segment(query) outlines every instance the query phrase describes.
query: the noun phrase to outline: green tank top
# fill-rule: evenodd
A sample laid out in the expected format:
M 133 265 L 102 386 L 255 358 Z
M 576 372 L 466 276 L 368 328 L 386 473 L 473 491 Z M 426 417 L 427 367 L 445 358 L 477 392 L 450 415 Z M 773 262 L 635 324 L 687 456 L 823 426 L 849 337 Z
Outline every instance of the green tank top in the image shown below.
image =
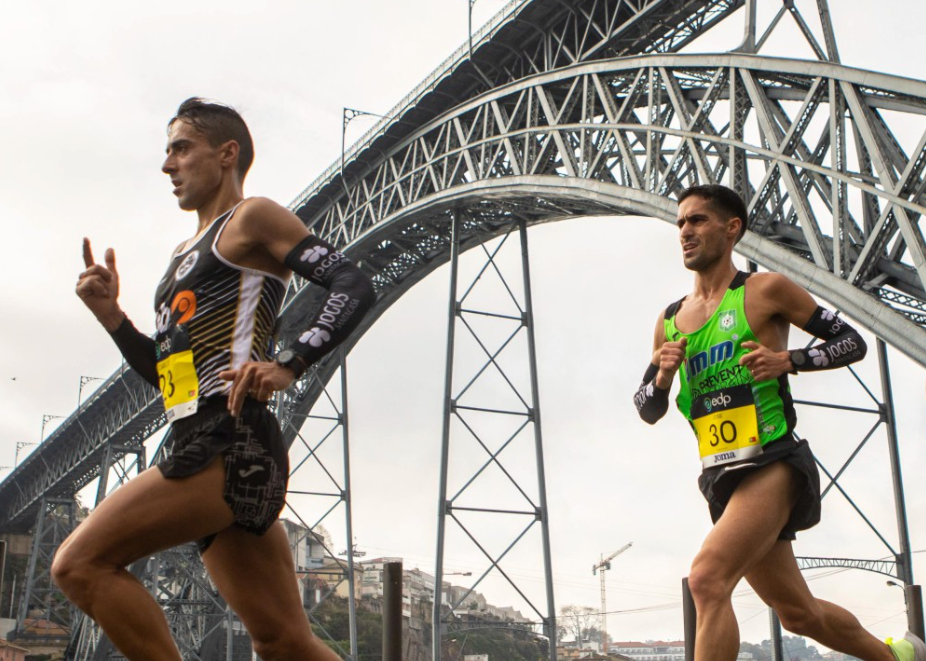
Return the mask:
M 740 358 L 748 352 L 741 344 L 747 341 L 759 342 L 747 322 L 744 305 L 745 283 L 750 274 L 739 272 L 734 278 L 717 309 L 704 325 L 694 333 L 683 333 L 676 327 L 675 316 L 684 299 L 667 307 L 664 325 L 666 338 L 671 342 L 687 337 L 686 360 L 679 369 L 680 387 L 676 400 L 679 410 L 689 420 L 699 439 L 704 460 L 706 443 L 708 453 L 714 450 L 713 460 L 703 462 L 706 467 L 741 459 L 760 453 L 761 447 L 793 431 L 796 417 L 786 374 L 775 379 L 756 382 L 746 368 L 739 365 Z M 754 449 L 733 452 L 741 442 Z M 725 448 L 731 449 L 722 458 L 714 456 Z M 749 410 L 749 420 L 740 416 Z M 735 443 L 730 437 L 739 435 Z

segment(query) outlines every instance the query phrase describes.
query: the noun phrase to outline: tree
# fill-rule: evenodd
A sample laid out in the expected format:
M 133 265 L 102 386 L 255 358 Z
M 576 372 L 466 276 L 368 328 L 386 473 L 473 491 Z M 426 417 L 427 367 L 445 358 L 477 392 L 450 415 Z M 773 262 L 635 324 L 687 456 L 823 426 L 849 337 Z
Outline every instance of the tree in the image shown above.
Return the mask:
M 577 642 L 589 640 L 593 632 L 597 632 L 594 639 L 600 641 L 600 632 L 596 626 L 599 615 L 595 609 L 586 606 L 568 605 L 560 608 L 558 632 L 562 638 L 570 637 Z
M 790 636 L 784 635 L 782 638 L 782 647 L 786 657 L 793 661 L 817 661 L 823 658 L 814 646 L 808 646 L 805 638 L 798 636 Z M 758 652 L 751 649 L 747 649 L 746 645 L 750 648 L 756 648 L 757 646 L 746 644 L 741 645 L 741 651 L 749 651 L 753 653 L 756 661 L 763 661 L 766 659 L 772 659 L 772 641 L 767 639 L 762 642 Z

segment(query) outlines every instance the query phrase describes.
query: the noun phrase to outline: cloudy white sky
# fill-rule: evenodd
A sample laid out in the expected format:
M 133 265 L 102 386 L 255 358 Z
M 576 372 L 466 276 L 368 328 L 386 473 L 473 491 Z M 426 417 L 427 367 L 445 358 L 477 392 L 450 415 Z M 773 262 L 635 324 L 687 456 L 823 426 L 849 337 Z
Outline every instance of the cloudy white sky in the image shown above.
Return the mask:
M 4 151 L 0 166 L 0 219 L 7 246 L 2 264 L 5 315 L 0 358 L 0 465 L 13 466 L 16 442 L 38 442 L 43 414 L 67 415 L 75 408 L 80 376 L 108 376 L 119 364 L 118 352 L 73 295 L 83 235 L 116 250 L 123 286 L 122 304 L 141 329 L 152 330 L 151 299 L 171 248 L 193 232 L 195 219 L 177 209 L 167 178 L 160 171 L 167 121 L 181 100 L 196 94 L 236 105 L 250 124 L 258 152 L 245 192 L 288 202 L 339 156 L 343 106 L 384 114 L 466 38 L 466 0 L 214 2 L 113 3 L 52 1 L 11 5 L 0 25 L 0 129 Z M 557 223 L 530 232 L 557 605 L 599 605 L 598 579 L 589 571 L 595 559 L 633 541 L 608 576 L 608 610 L 629 612 L 609 616 L 609 631 L 616 640 L 681 637 L 679 583 L 710 524 L 695 482 L 699 465 L 686 426 L 674 412 L 652 429 L 637 420 L 630 399 L 648 359 L 655 314 L 689 287 L 671 225 L 648 219 L 599 218 Z M 350 399 L 356 539 L 368 556 L 403 556 L 407 565 L 433 569 L 448 273 L 442 268 L 408 294 L 382 318 L 351 355 Z M 912 77 L 923 77 L 919 39 L 926 6 L 900 0 L 882 0 L 876 13 L 863 0 L 833 2 L 833 16 L 844 63 Z M 926 463 L 923 369 L 891 351 L 913 549 L 926 551 L 926 486 L 920 478 Z M 819 595 L 847 605 L 879 636 L 897 635 L 904 627 L 902 595 L 877 574 L 817 572 L 811 584 Z M 799 537 L 798 554 L 879 559 L 888 552 L 834 493 L 825 500 L 823 525 Z M 877 433 L 842 482 L 889 539 L 895 538 L 884 435 Z M 874 423 L 870 416 L 803 409 L 799 429 L 834 471 Z M 868 396 L 844 373 L 799 377 L 792 386 L 799 398 L 865 404 Z M 745 585 L 735 599 L 745 639 L 758 641 L 767 636 L 766 611 Z M 724 51 L 736 45 L 742 27 L 739 15 L 696 46 L 699 51 Z M 509 569 L 542 604 L 541 574 L 527 558 Z M 472 551 L 452 544 L 446 555 L 447 571 L 482 571 Z M 479 0 L 474 7 L 476 26 L 503 7 L 502 0 Z M 774 43 L 779 53 L 801 54 L 793 28 Z M 879 387 L 873 353 L 858 370 L 872 389 Z M 490 581 L 482 589 L 493 603 L 505 604 L 507 593 Z M 360 119 L 349 128 L 348 143 L 370 126 Z M 922 581 L 926 554 L 916 555 L 915 576 Z M 644 461 L 638 449 L 644 445 L 661 457 Z M 759 12 L 768 17 L 780 4 L 768 0 Z M 811 14 L 815 2 L 797 3 Z

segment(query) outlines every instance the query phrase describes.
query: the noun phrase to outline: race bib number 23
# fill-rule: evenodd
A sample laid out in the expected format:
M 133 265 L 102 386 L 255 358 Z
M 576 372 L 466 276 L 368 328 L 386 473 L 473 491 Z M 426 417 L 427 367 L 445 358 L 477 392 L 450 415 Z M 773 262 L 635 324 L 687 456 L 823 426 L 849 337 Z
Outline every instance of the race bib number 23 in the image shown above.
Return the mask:
M 754 398 L 750 385 L 741 385 L 716 391 L 703 395 L 692 402 L 691 409 L 691 418 L 698 440 L 703 468 L 720 465 L 752 457 L 762 453 L 758 430 L 757 416 Z
M 169 422 L 194 414 L 198 407 L 199 387 L 193 354 L 185 335 L 176 334 L 171 339 L 172 351 L 157 362 L 157 368 L 160 388 L 164 402 L 166 417 Z

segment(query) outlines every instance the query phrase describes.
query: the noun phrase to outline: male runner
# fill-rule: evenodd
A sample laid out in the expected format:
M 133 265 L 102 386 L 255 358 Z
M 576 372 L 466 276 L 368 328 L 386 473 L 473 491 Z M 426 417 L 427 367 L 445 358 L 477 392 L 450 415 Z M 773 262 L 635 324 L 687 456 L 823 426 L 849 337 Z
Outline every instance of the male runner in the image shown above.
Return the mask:
M 204 563 L 219 591 L 243 621 L 264 661 L 335 661 L 338 657 L 313 635 L 300 600 L 287 535 L 277 518 L 284 503 L 288 473 L 287 455 L 279 426 L 265 404 L 274 391 L 283 390 L 355 328 L 376 297 L 368 277 L 330 245 L 311 235 L 295 214 L 267 199 L 243 197 L 243 182 L 254 155 L 250 132 L 237 112 L 226 106 L 193 98 L 183 102 L 168 126 L 167 156 L 161 169 L 169 176 L 181 209 L 198 212 L 198 232 L 177 248 L 155 298 L 157 334 L 153 340 L 135 329 L 118 305 L 119 281 L 113 249 L 106 250 L 105 265 L 95 264 L 88 239 L 84 241 L 85 269 L 75 289 L 140 376 L 160 388 L 174 437 L 171 457 L 127 483 L 102 502 L 60 547 L 51 571 L 70 600 L 99 623 L 117 648 L 131 661 L 182 661 L 161 610 L 143 585 L 124 568 L 132 562 L 161 550 L 197 539 Z M 321 306 L 296 342 L 271 360 L 274 327 L 288 279 L 293 271 L 329 290 Z
M 634 398 L 640 417 L 652 425 L 666 413 L 671 385 L 677 373 L 681 382 L 676 404 L 695 432 L 704 468 L 698 483 L 708 503 L 714 526 L 692 564 L 688 581 L 697 609 L 696 661 L 732 661 L 738 656 L 739 633 L 731 601 L 732 591 L 743 576 L 758 594 L 777 613 L 785 629 L 866 661 L 926 661 L 926 645 L 909 632 L 904 640 L 881 642 L 863 629 L 857 619 L 845 609 L 812 596 L 796 563 L 792 547 L 797 531 L 810 528 L 820 520 L 820 488 L 818 471 L 808 444 L 794 434 L 796 417 L 787 374 L 841 367 L 862 359 L 867 347 L 857 332 L 843 320 L 817 304 L 808 292 L 779 273 L 739 273 L 732 262 L 733 247 L 745 233 L 746 206 L 735 192 L 720 185 L 693 186 L 680 194 L 677 221 L 685 266 L 696 274 L 693 292 L 668 307 L 656 322 L 653 359 Z M 787 350 L 788 332 L 792 324 L 824 341 L 811 349 Z

